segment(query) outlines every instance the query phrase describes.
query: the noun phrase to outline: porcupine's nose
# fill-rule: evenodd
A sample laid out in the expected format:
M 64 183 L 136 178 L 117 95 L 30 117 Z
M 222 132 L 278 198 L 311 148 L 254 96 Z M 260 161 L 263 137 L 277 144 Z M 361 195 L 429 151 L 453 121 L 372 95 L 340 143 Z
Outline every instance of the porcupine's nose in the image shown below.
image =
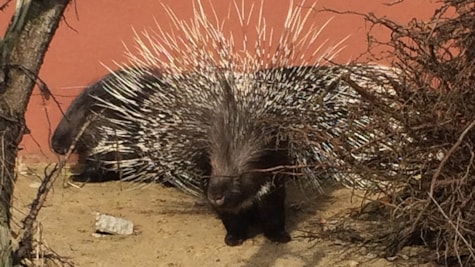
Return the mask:
M 220 194 L 215 195 L 211 196 L 210 201 L 211 201 L 213 205 L 218 206 L 222 206 L 224 203 L 225 198 L 224 195 Z
M 60 155 L 65 155 L 68 150 L 68 147 L 65 146 L 58 137 L 54 136 L 51 141 L 51 145 L 52 147 L 54 152 Z
M 225 195 L 228 186 L 228 182 L 227 180 L 220 177 L 212 177 L 209 182 L 208 190 L 207 192 L 207 196 L 212 205 L 219 206 L 223 206 L 225 203 L 226 198 Z

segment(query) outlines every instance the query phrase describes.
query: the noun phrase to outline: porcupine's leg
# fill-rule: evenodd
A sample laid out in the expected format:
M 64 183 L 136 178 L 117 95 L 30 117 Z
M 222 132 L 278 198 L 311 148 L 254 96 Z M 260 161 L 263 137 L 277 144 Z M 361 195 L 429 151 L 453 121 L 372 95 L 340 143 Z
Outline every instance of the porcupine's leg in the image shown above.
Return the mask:
M 86 183 L 104 182 L 108 179 L 103 179 L 103 175 L 98 173 L 98 171 L 94 168 L 87 168 L 83 170 L 80 173 L 71 175 L 71 180 L 75 182 Z
M 264 234 L 267 238 L 273 242 L 284 243 L 288 242 L 292 239 L 289 234 L 285 228 L 285 200 L 286 192 L 284 184 L 279 184 L 274 190 L 274 191 L 263 197 L 259 203 L 259 212 L 261 223 L 263 230 Z
M 71 177 L 72 181 L 78 182 L 89 183 L 100 182 L 104 182 L 108 179 L 104 179 L 104 175 L 100 174 L 98 174 L 98 171 L 94 168 L 85 168 L 81 173 L 77 174 L 73 174 Z
M 223 212 L 219 213 L 219 217 L 221 218 L 222 222 L 226 229 L 226 235 L 224 240 L 227 246 L 237 246 L 242 244 L 247 237 L 249 226 L 249 220 L 248 211 L 243 211 L 245 212 L 240 212 L 236 214 L 232 213 Z
M 118 175 L 114 172 L 109 172 L 104 170 L 101 163 L 95 160 L 87 159 L 87 156 L 79 153 L 78 164 L 75 168 L 74 166 L 73 172 L 79 172 L 71 175 L 71 180 L 77 182 L 89 182 L 87 183 L 102 182 L 116 180 L 118 180 Z

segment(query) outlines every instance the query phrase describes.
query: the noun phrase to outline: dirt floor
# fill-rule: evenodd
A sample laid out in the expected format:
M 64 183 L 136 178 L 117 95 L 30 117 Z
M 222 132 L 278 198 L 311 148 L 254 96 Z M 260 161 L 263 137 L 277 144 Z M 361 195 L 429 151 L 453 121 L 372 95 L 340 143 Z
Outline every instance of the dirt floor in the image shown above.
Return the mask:
M 95 184 L 87 184 L 80 188 L 65 187 L 62 180 L 58 180 L 40 213 L 39 220 L 42 227 L 42 241 L 58 254 L 73 262 L 75 266 L 246 266 L 317 266 L 350 267 L 363 266 L 374 267 L 397 266 L 437 266 L 421 259 L 424 250 L 416 247 L 405 249 L 397 256 L 388 260 L 382 257 L 383 251 L 364 241 L 366 235 L 385 227 L 382 225 L 375 225 L 368 221 L 360 233 L 354 231 L 340 232 L 339 236 L 335 230 L 351 220 L 349 214 L 359 211 L 360 201 L 350 190 L 340 188 L 320 196 L 305 195 L 291 189 L 288 200 L 288 228 L 293 238 L 291 242 L 284 244 L 273 244 L 260 235 L 246 241 L 240 247 L 227 247 L 223 241 L 225 232 L 221 223 L 210 210 L 204 201 L 184 194 L 175 189 L 153 184 L 137 188 L 137 184 L 114 182 Z M 94 234 L 95 216 L 97 212 L 113 215 L 130 220 L 135 224 L 134 233 L 128 236 L 109 235 L 105 236 Z M 39 175 L 20 175 L 16 186 L 14 220 L 19 222 L 35 195 L 40 181 Z

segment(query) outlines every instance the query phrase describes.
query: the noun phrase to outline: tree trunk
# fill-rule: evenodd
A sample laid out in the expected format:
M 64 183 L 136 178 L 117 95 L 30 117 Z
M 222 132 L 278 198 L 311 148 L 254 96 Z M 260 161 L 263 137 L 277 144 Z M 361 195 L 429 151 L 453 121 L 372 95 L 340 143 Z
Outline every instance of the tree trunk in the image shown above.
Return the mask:
M 39 70 L 50 42 L 58 26 L 66 7 L 70 0 L 18 0 L 18 3 L 22 3 L 22 8 L 17 9 L 15 16 L 8 28 L 3 41 L 0 46 L 0 157 L 0 266 L 12 266 L 11 234 L 10 225 L 10 208 L 15 180 L 15 173 L 14 168 L 19 144 L 26 128 L 24 116 Z

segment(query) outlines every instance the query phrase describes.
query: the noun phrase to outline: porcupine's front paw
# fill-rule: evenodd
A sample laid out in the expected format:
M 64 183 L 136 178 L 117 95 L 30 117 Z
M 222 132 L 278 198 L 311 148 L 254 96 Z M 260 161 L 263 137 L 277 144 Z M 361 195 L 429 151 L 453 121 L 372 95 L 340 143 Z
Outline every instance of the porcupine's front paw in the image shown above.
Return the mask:
M 242 244 L 246 238 L 244 236 L 236 235 L 231 234 L 227 233 L 224 240 L 226 245 L 231 246 L 238 246 Z
M 289 233 L 284 230 L 280 231 L 265 231 L 264 233 L 265 237 L 269 239 L 270 241 L 280 243 L 286 243 L 290 241 L 291 239 L 291 237 Z

